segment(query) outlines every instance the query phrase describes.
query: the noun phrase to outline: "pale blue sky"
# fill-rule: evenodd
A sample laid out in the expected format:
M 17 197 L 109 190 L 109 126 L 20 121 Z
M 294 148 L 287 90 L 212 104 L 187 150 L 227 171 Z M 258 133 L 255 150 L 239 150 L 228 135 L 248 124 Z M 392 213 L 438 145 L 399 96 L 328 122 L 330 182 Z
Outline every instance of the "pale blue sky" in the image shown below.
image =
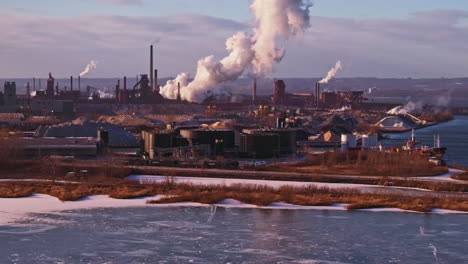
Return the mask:
M 0 0 L 0 31 L 2 35 L 0 42 L 0 77 L 46 76 L 50 70 L 60 77 L 79 73 L 90 60 L 99 60 L 99 66 L 89 77 L 100 77 L 133 76 L 148 69 L 147 54 L 148 45 L 157 38 L 162 38 L 156 49 L 158 67 L 162 76 L 174 76 L 183 71 L 193 75 L 199 59 L 213 54 L 218 60 L 226 56 L 225 40 L 238 31 L 253 32 L 248 23 L 252 17 L 249 7 L 251 0 Z M 463 77 L 468 75 L 468 0 L 314 0 L 315 5 L 311 10 L 311 27 L 301 36 L 282 44 L 287 49 L 285 59 L 276 66 L 272 75 L 278 77 L 322 77 L 337 60 L 342 60 L 345 69 L 338 76 L 413 77 Z M 127 5 L 121 3 L 137 3 Z
M 251 15 L 248 8 L 249 0 L 140 0 L 145 4 L 141 5 L 114 5 L 101 0 L 1 0 L 1 6 L 15 8 L 36 9 L 49 16 L 72 16 L 84 14 L 108 14 L 154 16 L 164 16 L 168 15 L 193 13 L 228 18 L 240 21 L 249 19 Z M 468 0 L 422 0 L 314 0 L 315 6 L 312 11 L 313 15 L 333 17 L 347 17 L 360 18 L 364 17 L 403 18 L 414 12 L 419 12 L 440 9 L 449 9 L 468 10 Z

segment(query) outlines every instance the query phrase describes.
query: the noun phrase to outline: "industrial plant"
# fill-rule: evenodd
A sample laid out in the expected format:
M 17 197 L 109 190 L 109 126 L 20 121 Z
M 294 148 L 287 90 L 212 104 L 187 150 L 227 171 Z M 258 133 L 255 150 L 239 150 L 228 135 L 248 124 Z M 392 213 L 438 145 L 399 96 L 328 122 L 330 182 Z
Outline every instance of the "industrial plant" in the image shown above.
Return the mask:
M 185 101 L 181 93 L 181 82 L 177 83 L 177 93 L 174 100 L 162 96 L 158 69 L 154 69 L 153 48 L 151 44 L 149 73 L 140 74 L 132 83 L 126 76 L 115 80 L 115 88 L 102 96 L 103 87 L 83 86 L 81 77 L 70 76 L 69 83 L 58 84 L 52 72 L 48 76 L 45 88 L 34 78 L 26 84 L 26 94 L 18 94 L 15 82 L 4 82 L 4 91 L 0 95 L 0 125 L 14 133 L 20 155 L 27 159 L 39 159 L 45 156 L 57 156 L 88 160 L 105 159 L 112 156 L 126 163 L 159 166 L 201 167 L 206 166 L 240 168 L 242 164 L 257 160 L 271 162 L 300 159 L 308 155 L 318 155 L 324 151 L 386 151 L 379 142 L 384 132 L 401 132 L 436 124 L 435 120 L 425 120 L 410 113 L 389 113 L 399 105 L 383 103 L 379 104 L 368 102 L 365 91 L 348 89 L 343 90 L 331 89 L 328 84 L 338 69 L 333 70 L 324 80 L 310 84 L 309 93 L 295 93 L 289 91 L 287 81 L 280 79 L 271 80 L 271 95 L 258 93 L 257 78 L 249 79 L 251 95 L 219 94 L 208 94 L 201 103 Z

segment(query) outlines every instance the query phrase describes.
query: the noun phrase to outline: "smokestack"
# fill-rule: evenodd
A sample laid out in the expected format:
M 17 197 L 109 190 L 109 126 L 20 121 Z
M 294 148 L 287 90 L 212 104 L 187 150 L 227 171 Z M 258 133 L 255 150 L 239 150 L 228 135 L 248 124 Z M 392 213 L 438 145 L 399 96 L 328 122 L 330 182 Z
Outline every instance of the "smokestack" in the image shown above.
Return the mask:
M 78 76 L 78 90 L 81 91 L 81 76 Z
M 257 81 L 255 77 L 254 80 L 252 95 L 252 100 L 254 104 L 256 102 L 257 90 Z
M 158 69 L 155 69 L 154 72 L 154 87 L 153 91 L 157 92 L 155 93 L 160 93 L 160 91 L 158 81 Z
M 181 101 L 180 85 L 180 82 L 178 82 L 178 90 L 177 97 L 177 101 Z
M 150 84 L 151 90 L 155 91 L 154 87 L 153 76 L 154 69 L 153 71 L 154 68 L 153 61 L 153 45 L 150 45 L 150 74 L 149 72 L 150 80 Z
M 27 87 L 26 85 L 27 91 L 27 98 L 29 99 L 31 97 L 30 86 L 29 82 L 27 82 Z
M 120 78 L 117 82 L 116 89 L 116 97 L 117 99 L 120 89 Z
M 41 90 L 41 79 L 40 78 L 38 79 L 39 83 L 39 90 Z
M 316 107 L 319 107 L 320 105 L 320 82 L 317 82 L 316 85 L 316 92 L 315 90 L 316 98 Z
M 127 78 L 128 77 L 124 76 L 124 82 L 123 80 L 124 84 L 123 82 L 124 88 L 124 90 L 127 90 Z
M 70 91 L 73 91 L 73 76 L 70 76 Z
M 33 76 L 33 90 L 36 91 L 36 80 Z

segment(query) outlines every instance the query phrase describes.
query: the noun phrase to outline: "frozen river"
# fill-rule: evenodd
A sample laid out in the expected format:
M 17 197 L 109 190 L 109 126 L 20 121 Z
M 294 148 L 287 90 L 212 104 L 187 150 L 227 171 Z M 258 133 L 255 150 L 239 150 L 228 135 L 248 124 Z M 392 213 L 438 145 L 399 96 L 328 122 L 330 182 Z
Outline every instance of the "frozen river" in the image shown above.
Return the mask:
M 141 207 L 137 208 L 115 208 L 66 211 L 58 214 L 37 214 L 34 220 L 0 227 L 0 263 L 189 263 L 466 263 L 468 239 L 468 215 L 448 215 L 384 212 L 363 212 L 296 210 L 241 209 L 214 207 Z

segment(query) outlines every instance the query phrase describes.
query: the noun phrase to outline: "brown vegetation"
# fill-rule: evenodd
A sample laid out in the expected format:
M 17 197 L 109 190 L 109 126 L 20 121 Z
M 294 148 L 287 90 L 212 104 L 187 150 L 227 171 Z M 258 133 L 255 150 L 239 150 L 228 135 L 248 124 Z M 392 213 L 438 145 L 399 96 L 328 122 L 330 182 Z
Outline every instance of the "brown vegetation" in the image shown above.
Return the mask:
M 468 181 L 468 171 L 464 171 L 463 173 L 457 174 L 452 176 L 452 178 L 457 180 Z
M 429 211 L 433 208 L 468 211 L 468 203 L 466 199 L 450 197 L 448 195 L 435 193 L 419 195 L 407 195 L 403 192 L 397 195 L 390 195 L 386 193 L 364 193 L 354 189 L 333 189 L 311 185 L 299 187 L 284 186 L 278 189 L 260 185 L 245 185 L 241 184 L 229 186 L 201 186 L 190 184 L 178 184 L 172 181 L 149 185 L 143 185 L 123 180 L 115 180 L 111 182 L 90 182 L 70 184 L 57 183 L 53 185 L 47 182 L 6 182 L 0 183 L 0 198 L 6 198 L 25 197 L 35 193 L 51 195 L 63 201 L 75 201 L 91 195 L 108 195 L 113 198 L 125 199 L 149 196 L 160 194 L 166 197 L 159 200 L 148 201 L 148 203 L 159 203 L 192 202 L 212 204 L 231 198 L 246 203 L 261 206 L 265 206 L 275 202 L 284 202 L 292 204 L 306 206 L 329 205 L 336 203 L 342 203 L 349 204 L 347 209 L 355 209 L 385 207 L 424 212 Z
M 212 204 L 217 203 L 229 198 L 233 199 L 246 203 L 261 206 L 265 206 L 275 202 L 283 202 L 296 205 L 309 206 L 331 205 L 337 203 L 341 203 L 348 204 L 347 209 L 382 208 L 399 208 L 404 210 L 408 210 L 422 212 L 427 212 L 435 208 L 439 208 L 453 210 L 468 211 L 468 202 L 464 199 L 457 199 L 449 198 L 443 195 L 412 196 L 400 195 L 393 195 L 377 193 L 372 194 L 362 193 L 354 189 L 337 189 L 321 188 L 314 186 L 309 186 L 301 188 L 297 188 L 289 186 L 284 186 L 279 189 L 275 189 L 264 186 L 250 186 L 239 185 L 229 187 L 223 186 L 211 187 L 192 187 L 186 186 L 167 192 L 171 196 L 157 200 L 148 201 L 148 203 L 160 204 L 182 202 L 194 202 L 206 204 Z
M 268 170 L 290 172 L 326 174 L 358 175 L 407 177 L 440 175 L 447 172 L 449 168 L 436 166 L 428 161 L 427 158 L 416 153 L 402 152 L 381 152 L 369 151 L 349 152 L 345 153 L 338 151 L 328 152 L 318 156 L 309 155 L 305 161 L 287 165 L 279 165 L 275 164 L 265 166 L 259 170 Z

